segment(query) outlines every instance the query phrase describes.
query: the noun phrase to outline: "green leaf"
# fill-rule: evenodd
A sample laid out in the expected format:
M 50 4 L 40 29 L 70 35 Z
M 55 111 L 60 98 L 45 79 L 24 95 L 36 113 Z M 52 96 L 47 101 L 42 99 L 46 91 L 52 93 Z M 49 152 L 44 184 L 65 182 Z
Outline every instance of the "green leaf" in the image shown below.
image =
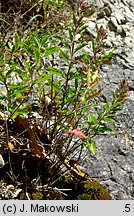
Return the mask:
M 33 35 L 32 39 L 33 38 L 32 46 L 33 44 L 34 46 L 35 47 L 39 49 L 40 47 L 40 42 L 38 38 L 36 37 L 38 36 Z
M 37 84 L 42 83 L 42 82 L 47 80 L 53 76 L 49 74 L 44 74 L 38 78 L 34 80 L 34 84 Z
M 69 57 L 67 53 L 66 53 L 62 50 L 60 50 L 60 53 L 63 59 L 68 63 L 69 63 Z
M 114 122 L 115 120 L 114 119 L 109 117 L 110 118 L 107 117 L 103 119 L 104 121 L 109 122 Z
M 12 98 L 17 96 L 21 96 L 19 95 L 21 94 L 29 87 L 25 85 L 19 85 L 21 86 L 17 86 L 19 87 L 15 89 L 17 90 L 14 90 L 13 94 L 11 94 Z
M 12 118 L 15 118 L 19 115 L 26 115 L 30 112 L 26 109 L 20 109 L 16 110 L 17 111 L 13 114 Z
M 106 98 L 105 110 L 107 113 L 109 111 L 110 107 L 108 100 Z
M 115 108 L 110 112 L 113 114 L 114 114 L 122 110 L 121 108 Z
M 6 79 L 10 78 L 12 73 L 13 73 L 13 70 L 12 69 L 8 70 L 8 72 L 6 74 Z
M 8 46 L 11 52 L 12 52 L 13 46 L 13 45 L 9 40 L 8 42 Z
M 33 47 L 34 58 L 35 60 L 36 65 L 37 65 L 40 57 L 40 49 L 35 47 Z
M 75 13 L 73 13 L 73 21 L 75 27 L 76 25 L 76 23 L 77 21 Z
M 33 75 L 34 71 L 34 70 L 31 65 L 30 65 L 28 61 L 24 60 L 24 65 L 26 69 L 27 69 L 31 76 Z
M 65 42 L 64 43 L 65 47 L 67 48 L 69 52 L 71 51 L 71 47 L 69 43 Z
M 8 86 L 10 89 L 14 89 L 14 90 L 18 88 L 18 84 L 15 84 L 9 83 Z
M 49 67 L 45 68 L 45 71 L 50 73 L 48 74 L 55 75 L 62 75 L 62 72 L 60 70 L 53 67 Z
M 80 50 L 87 45 L 85 44 L 87 43 L 83 43 L 83 44 L 78 45 L 75 50 L 75 52 L 79 51 Z
M 25 27 L 26 30 L 32 23 L 36 18 L 37 20 L 37 17 L 44 17 L 42 15 L 38 14 L 34 16 L 32 16 L 32 17 L 27 23 Z
M 111 104 L 114 105 L 116 99 L 116 95 L 114 91 L 112 100 Z
M 23 46 L 25 50 L 25 52 L 31 54 L 29 55 L 33 55 L 33 50 L 29 45 L 29 44 L 24 43 Z
M 0 95 L 0 101 L 5 101 L 6 100 L 6 96 Z
M 40 45 L 41 43 L 41 47 L 46 46 L 49 42 L 50 35 L 45 35 L 42 39 Z
M 77 61 L 80 61 L 82 58 L 83 60 L 84 54 L 82 54 L 75 57 L 76 62 Z
M 77 92 L 78 84 L 78 80 L 79 79 L 75 78 L 75 89 Z
M 83 60 L 86 65 L 88 65 L 90 62 L 90 56 L 85 52 L 84 51 Z
M 2 66 L 0 66 L 0 73 L 5 72 L 5 70 L 6 66 L 4 65 Z M 1 63 L 0 61 L 1 65 L 3 63 L 3 59 Z M 0 75 L 0 79 L 1 81 L 1 77 Z
M 114 104 L 114 108 L 115 107 L 122 105 L 122 100 L 118 101 L 117 100 Z
M 55 92 L 59 93 L 61 90 L 61 85 L 57 83 L 53 83 L 53 88 L 55 91 Z
M 94 141 L 90 141 L 86 143 L 86 147 L 90 150 L 92 154 L 95 154 L 97 149 L 96 146 L 95 142 Z
M 88 25 L 86 26 L 83 22 L 82 26 L 77 30 L 78 35 L 80 33 L 88 27 Z
M 88 122 L 91 123 L 96 124 L 97 120 L 97 119 L 93 114 L 89 114 L 88 117 Z
M 100 132 L 113 132 L 113 130 L 106 125 L 106 124 L 101 122 L 99 127 L 98 130 Z
M 60 48 L 57 46 L 53 46 L 55 47 L 46 48 L 44 55 L 44 56 L 48 56 L 53 54 L 58 51 L 59 51 Z
M 19 76 L 20 78 L 24 80 L 24 79 L 28 79 L 29 78 L 27 74 L 28 73 L 23 72 L 21 69 L 17 68 L 17 66 L 13 67 L 13 69 L 12 67 L 11 72 L 13 72 Z M 10 70 L 9 73 L 6 74 L 7 78 L 10 73 Z
M 69 29 L 69 36 L 71 41 L 73 41 L 74 36 L 73 35 L 72 29 Z
M 100 107 L 100 104 L 92 104 L 91 105 L 94 109 L 94 107 L 97 108 L 95 107 Z

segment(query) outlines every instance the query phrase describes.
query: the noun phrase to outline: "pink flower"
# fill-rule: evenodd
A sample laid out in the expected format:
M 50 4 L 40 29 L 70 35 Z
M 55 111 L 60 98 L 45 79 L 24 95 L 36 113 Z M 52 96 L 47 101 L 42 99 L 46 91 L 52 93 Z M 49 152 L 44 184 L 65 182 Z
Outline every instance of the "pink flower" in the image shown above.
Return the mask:
M 76 129 L 72 129 L 74 130 L 67 132 L 70 134 L 77 136 L 81 138 L 85 138 L 86 140 L 87 136 L 85 136 L 77 127 Z

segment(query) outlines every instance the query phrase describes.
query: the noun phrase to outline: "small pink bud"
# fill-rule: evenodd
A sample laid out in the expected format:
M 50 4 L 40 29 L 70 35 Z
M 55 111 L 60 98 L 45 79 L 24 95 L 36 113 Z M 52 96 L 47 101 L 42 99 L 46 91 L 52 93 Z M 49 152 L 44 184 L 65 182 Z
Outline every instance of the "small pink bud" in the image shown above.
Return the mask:
M 76 129 L 72 129 L 74 130 L 67 132 L 73 135 L 77 136 L 81 138 L 86 138 L 84 139 L 89 138 L 83 134 L 77 127 Z

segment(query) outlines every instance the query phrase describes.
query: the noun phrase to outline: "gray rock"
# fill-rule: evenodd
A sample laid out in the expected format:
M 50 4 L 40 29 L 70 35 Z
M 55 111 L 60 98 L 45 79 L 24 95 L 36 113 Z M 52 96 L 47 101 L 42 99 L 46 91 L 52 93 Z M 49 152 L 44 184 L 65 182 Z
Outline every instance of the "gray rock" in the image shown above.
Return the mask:
M 108 26 L 110 30 L 111 31 L 117 31 L 118 25 L 118 24 L 117 20 L 115 16 L 111 16 L 110 19 L 109 24 L 108 22 Z
M 118 114 L 117 121 L 114 125 L 115 134 L 111 135 L 102 135 L 95 138 L 96 143 L 97 147 L 97 151 L 95 155 L 91 155 L 88 151 L 84 150 L 83 155 L 84 160 L 81 160 L 81 164 L 87 173 L 97 179 L 110 193 L 113 199 L 129 199 L 134 200 L 134 165 L 133 161 L 134 155 L 134 88 L 134 26 L 134 1 L 124 0 L 107 1 L 101 0 L 96 0 L 98 7 L 98 15 L 96 23 L 96 27 L 98 28 L 102 25 L 104 29 L 108 29 L 108 36 L 106 40 L 106 44 L 111 47 L 116 47 L 115 57 L 114 57 L 112 66 L 106 65 L 102 66 L 100 70 L 100 76 L 103 77 L 103 81 L 100 84 L 104 89 L 100 97 L 100 101 L 103 103 L 104 102 L 103 98 L 107 97 L 109 100 L 112 96 L 113 92 L 117 87 L 121 79 L 127 78 L 130 92 L 128 99 L 122 107 L 122 111 Z M 108 4 L 110 5 L 110 13 L 106 13 L 106 9 Z

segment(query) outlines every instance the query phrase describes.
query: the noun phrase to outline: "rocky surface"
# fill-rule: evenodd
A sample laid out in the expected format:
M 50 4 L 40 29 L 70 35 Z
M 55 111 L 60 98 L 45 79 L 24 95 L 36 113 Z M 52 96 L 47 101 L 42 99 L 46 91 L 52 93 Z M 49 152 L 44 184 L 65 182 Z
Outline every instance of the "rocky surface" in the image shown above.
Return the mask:
M 134 89 L 134 2 L 125 0 L 96 0 L 98 7 L 98 11 L 96 17 L 96 22 L 92 21 L 89 21 L 89 29 L 93 31 L 93 23 L 98 28 L 102 25 L 104 29 L 107 29 L 108 35 L 106 42 L 108 47 L 113 47 L 117 48 L 116 51 L 112 66 L 104 66 L 101 68 L 100 75 L 104 78 L 101 84 L 105 89 L 102 96 L 105 97 L 106 94 L 109 98 L 111 96 L 113 91 L 118 85 L 121 79 L 126 78 L 128 79 L 130 95 L 127 101 L 123 106 L 123 108 L 120 114 L 118 114 L 118 120 L 115 125 L 115 135 L 106 135 L 96 138 L 97 149 L 97 153 L 93 156 L 88 154 L 87 152 L 85 157 L 85 151 L 83 156 L 85 159 L 80 163 L 88 174 L 95 177 L 102 185 L 106 187 L 114 199 L 134 199 L 134 164 L 133 160 L 134 156 Z

